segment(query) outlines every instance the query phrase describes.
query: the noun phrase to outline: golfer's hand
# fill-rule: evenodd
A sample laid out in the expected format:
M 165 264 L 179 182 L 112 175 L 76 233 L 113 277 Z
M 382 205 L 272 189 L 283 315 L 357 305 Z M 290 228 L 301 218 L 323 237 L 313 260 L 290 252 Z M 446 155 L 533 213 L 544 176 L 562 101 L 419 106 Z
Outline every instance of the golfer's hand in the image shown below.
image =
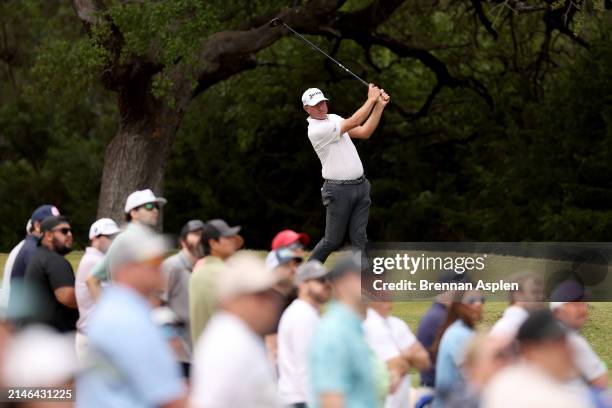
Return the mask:
M 384 107 L 387 105 L 390 100 L 390 96 L 383 90 L 381 90 L 381 92 L 377 99 L 377 103 Z
M 368 99 L 374 101 L 380 96 L 381 92 L 380 88 L 371 83 L 369 84 L 368 95 Z

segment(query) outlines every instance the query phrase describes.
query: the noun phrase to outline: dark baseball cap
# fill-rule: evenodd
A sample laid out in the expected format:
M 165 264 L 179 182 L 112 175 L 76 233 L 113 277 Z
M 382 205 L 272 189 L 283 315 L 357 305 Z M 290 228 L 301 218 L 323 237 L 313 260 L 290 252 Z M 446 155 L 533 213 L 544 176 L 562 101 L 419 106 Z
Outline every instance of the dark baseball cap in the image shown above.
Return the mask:
M 41 232 L 51 231 L 58 225 L 65 223 L 69 223 L 68 219 L 66 217 L 62 216 L 49 216 L 44 219 L 41 223 Z
M 564 339 L 568 331 L 554 317 L 551 311 L 547 309 L 541 309 L 532 312 L 521 326 L 517 335 L 517 340 L 522 343 L 535 343 L 547 341 Z
M 241 226 L 236 226 L 230 227 L 224 220 L 220 219 L 214 219 L 206 222 L 203 229 L 204 231 L 204 240 L 212 239 L 216 239 L 220 237 L 228 237 L 237 235 L 241 231 Z
M 55 216 L 59 216 L 60 214 L 59 210 L 55 206 L 48 204 L 42 205 L 35 209 L 30 218 L 32 222 L 36 221 L 40 222 L 48 217 Z
M 205 226 L 204 222 L 203 221 L 198 219 L 194 219 L 187 222 L 182 228 L 180 232 L 180 239 L 185 239 L 188 234 L 192 232 L 200 230 L 204 230 Z

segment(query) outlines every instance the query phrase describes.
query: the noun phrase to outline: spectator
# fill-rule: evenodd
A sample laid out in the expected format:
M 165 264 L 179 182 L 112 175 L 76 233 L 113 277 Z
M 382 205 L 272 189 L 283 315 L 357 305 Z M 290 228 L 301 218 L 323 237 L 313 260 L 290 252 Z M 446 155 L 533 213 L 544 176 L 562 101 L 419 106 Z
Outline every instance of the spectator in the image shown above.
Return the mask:
M 176 323 L 179 327 L 179 333 L 180 341 L 177 358 L 181 363 L 184 375 L 189 378 L 190 364 L 192 353 L 192 349 L 189 314 L 189 281 L 194 264 L 203 256 L 202 239 L 204 224 L 202 220 L 191 220 L 181 228 L 179 240 L 181 249 L 178 253 L 166 259 L 162 264 L 165 282 L 162 299 L 174 313 L 177 318 Z
M 394 391 L 387 396 L 385 403 L 385 408 L 396 408 L 405 407 L 409 404 L 411 384 L 408 368 L 413 367 L 422 370 L 430 368 L 430 361 L 428 353 L 416 338 L 405 322 L 391 315 L 393 303 L 381 301 L 379 302 L 370 302 L 366 317 L 363 325 L 368 344 L 381 360 L 386 363 L 390 371 Z
M 523 273 L 510 278 L 510 281 L 519 285 L 519 289 L 515 291 L 509 291 L 510 306 L 505 310 L 503 315 L 493 326 L 490 331 L 490 335 L 504 340 L 508 343 L 513 341 L 521 325 L 527 318 L 530 311 L 541 307 L 544 298 L 543 291 L 544 286 L 542 280 L 530 274 Z
M 191 401 L 191 407 L 278 407 L 277 393 L 271 366 L 267 358 L 263 338 L 276 325 L 280 305 L 284 299 L 271 287 L 279 280 L 273 272 L 267 269 L 261 261 L 252 255 L 242 254 L 228 259 L 227 265 L 222 265 L 216 283 L 217 296 L 219 300 L 219 310 L 215 312 L 195 347 Z
M 310 237 L 305 233 L 298 233 L 294 231 L 289 229 L 285 229 L 276 234 L 272 241 L 271 246 L 271 250 L 276 250 L 280 248 L 288 247 L 293 250 L 299 252 L 301 257 L 304 257 L 304 249 L 310 242 Z
M 361 297 L 360 265 L 351 257 L 340 260 L 331 271 L 329 276 L 334 289 L 335 300 L 328 308 L 316 330 L 312 345 L 310 359 L 310 378 L 312 393 L 312 406 L 325 408 L 338 407 L 375 407 L 377 403 L 376 377 L 374 373 L 373 354 L 365 340 L 362 324 L 366 309 Z
M 88 331 L 90 363 L 77 380 L 77 407 L 183 407 L 185 402 L 185 388 L 178 365 L 160 331 L 151 318 L 151 307 L 147 300 L 162 285 L 163 279 L 160 265 L 167 250 L 166 241 L 150 229 L 143 226 L 136 226 L 122 233 L 122 244 L 107 254 L 107 260 L 114 284 L 104 291 L 90 320 Z
M 436 352 L 436 370 L 434 408 L 443 407 L 447 398 L 454 392 L 464 387 L 465 383 L 461 370 L 464 362 L 466 346 L 474 335 L 475 325 L 482 317 L 484 299 L 478 291 L 467 291 L 456 295 L 460 302 L 453 302 L 450 306 L 446 321 L 434 345 L 434 352 Z
M 91 245 L 87 247 L 83 256 L 80 261 L 77 271 L 75 285 L 75 289 L 76 299 L 79 311 L 79 319 L 77 322 L 76 345 L 77 356 L 82 362 L 87 352 L 87 328 L 91 314 L 95 307 L 95 302 L 89 291 L 86 282 L 90 275 L 91 271 L 96 264 L 102 260 L 112 242 L 113 238 L 121 231 L 114 221 L 108 218 L 101 218 L 91 225 L 89 233 L 89 237 Z
M 437 295 L 431 306 L 423 316 L 420 321 L 417 331 L 417 340 L 427 349 L 432 364 L 430 368 L 425 370 L 420 370 L 420 380 L 421 388 L 418 393 L 425 395 L 432 393 L 435 385 L 436 367 L 436 358 L 433 349 L 436 338 L 445 323 L 449 307 L 455 294 L 451 290 Z M 444 270 L 437 281 L 444 283 L 456 282 L 470 282 L 466 273 L 460 274 L 456 273 L 452 270 Z
M 569 301 L 561 301 L 551 302 L 550 306 L 556 319 L 557 319 L 568 329 L 567 340 L 572 351 L 574 364 L 578 372 L 578 376 L 573 379 L 574 384 L 578 386 L 582 381 L 589 386 L 604 389 L 608 387 L 608 371 L 606 366 L 603 362 L 593 350 L 586 339 L 580 335 L 580 331 L 587 321 L 588 315 L 588 304 L 583 301 L 584 297 L 584 289 L 579 283 L 569 280 L 560 284 L 550 297 L 554 300 L 565 299 L 569 299 Z
M 9 302 L 10 290 L 10 282 L 12 271 L 14 264 L 16 258 L 19 252 L 25 243 L 25 238 L 21 241 L 12 249 L 7 257 L 3 270 L 2 284 L 0 296 L 0 312 L 3 318 L 7 311 Z M 31 220 L 28 220 L 26 227 L 26 238 L 30 233 L 32 226 Z
M 556 321 L 548 310 L 539 310 L 532 313 L 520 328 L 517 337 L 520 355 L 520 362 L 504 369 L 494 377 L 484 391 L 481 408 L 584 408 L 592 406 L 587 402 L 588 398 L 577 394 L 565 384 L 574 371 L 570 347 L 567 341 L 566 330 Z
M 164 197 L 156 197 L 150 189 L 146 189 L 133 192 L 127 198 L 124 210 L 125 218 L 128 223 L 126 231 L 136 225 L 145 226 L 151 228 L 156 228 L 158 221 L 160 208 L 168 202 Z M 94 299 L 97 299 L 100 295 L 101 284 L 109 282 L 112 280 L 107 259 L 117 247 L 122 245 L 121 232 L 112 243 L 108 250 L 107 256 L 95 265 L 87 281 L 87 285 Z
M 313 260 L 302 265 L 298 268 L 295 282 L 298 287 L 298 296 L 283 313 L 278 328 L 278 364 L 279 378 L 278 385 L 281 402 L 285 405 L 297 408 L 305 408 L 310 401 L 310 389 L 308 361 L 308 357 L 312 339 L 320 320 L 321 307 L 331 298 L 331 287 L 327 276 L 328 272 L 319 261 Z
M 192 344 L 196 344 L 197 340 L 215 311 L 217 306 L 216 289 L 216 281 L 224 269 L 224 261 L 235 254 L 242 245 L 243 241 L 239 234 L 241 226 L 230 227 L 224 220 L 214 219 L 206 222 L 203 229 L 202 242 L 204 257 L 195 266 L 189 282 L 189 309 Z
M 34 210 L 30 218 L 30 227 L 29 232 L 26 236 L 23 244 L 16 256 L 14 262 L 10 275 L 10 282 L 11 292 L 9 292 L 8 302 L 9 318 L 19 318 L 19 316 L 13 316 L 18 310 L 22 310 L 23 304 L 23 281 L 27 267 L 32 257 L 37 249 L 39 239 L 42 235 L 41 228 L 41 222 L 46 218 L 52 216 L 59 216 L 60 212 L 55 206 L 47 204 L 41 206 Z
M 61 332 L 75 331 L 76 322 L 79 318 L 75 294 L 75 281 L 74 274 L 71 264 L 63 257 L 71 251 L 73 240 L 72 231 L 68 220 L 61 216 L 51 216 L 44 219 L 40 225 L 41 235 L 37 249 L 28 264 L 24 280 L 25 298 L 32 311 L 30 321 L 47 324 Z

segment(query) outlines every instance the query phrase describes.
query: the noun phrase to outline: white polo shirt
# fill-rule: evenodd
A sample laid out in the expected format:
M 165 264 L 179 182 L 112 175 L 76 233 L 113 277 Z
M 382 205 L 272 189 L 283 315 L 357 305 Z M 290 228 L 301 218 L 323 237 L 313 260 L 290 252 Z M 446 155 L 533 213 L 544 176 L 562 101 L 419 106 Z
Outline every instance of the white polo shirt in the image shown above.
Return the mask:
M 381 360 L 386 362 L 401 355 L 401 351 L 411 347 L 417 340 L 405 322 L 398 318 L 391 316 L 385 318 L 373 309 L 368 308 L 366 318 L 363 323 L 366 341 L 370 347 Z M 388 395 L 385 401 L 385 408 L 396 408 L 408 406 L 411 384 L 409 375 L 405 375 L 394 393 Z
M 263 339 L 251 330 L 242 320 L 231 314 L 224 312 L 217 312 L 210 320 L 205 330 L 198 340 L 194 354 L 192 388 L 190 406 L 213 408 L 238 407 L 245 408 L 270 408 L 279 407 L 276 385 L 274 380 L 272 368 L 267 357 Z
M 278 384 L 280 401 L 286 405 L 310 402 L 310 390 L 308 362 L 310 348 L 315 331 L 320 319 L 318 311 L 310 304 L 298 298 L 294 300 L 284 312 L 280 320 L 277 339 L 278 345 L 278 360 L 279 379 Z
M 322 164 L 322 176 L 324 179 L 343 180 L 353 180 L 361 177 L 364 173 L 363 166 L 357 151 L 348 133 L 340 134 L 340 124 L 344 119 L 338 115 L 332 114 L 328 114 L 326 119 L 320 120 L 308 117 L 308 137 Z
M 500 338 L 511 340 L 515 339 L 521 326 L 530 314 L 522 307 L 511 305 L 504 312 L 503 316 L 494 324 L 489 333 L 490 336 Z

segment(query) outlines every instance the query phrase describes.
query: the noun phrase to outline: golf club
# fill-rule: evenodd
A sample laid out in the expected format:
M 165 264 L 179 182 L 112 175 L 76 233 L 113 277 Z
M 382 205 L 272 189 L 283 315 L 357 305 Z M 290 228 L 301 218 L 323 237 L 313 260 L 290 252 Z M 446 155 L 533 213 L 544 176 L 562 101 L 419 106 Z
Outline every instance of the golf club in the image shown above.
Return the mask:
M 314 49 L 319 52 L 332 61 L 367 87 L 370 85 L 364 80 L 355 74 L 338 61 L 329 55 L 299 33 L 293 29 L 280 18 L 275 18 L 269 22 L 269 27 L 276 27 L 282 25 L 285 27 Z

